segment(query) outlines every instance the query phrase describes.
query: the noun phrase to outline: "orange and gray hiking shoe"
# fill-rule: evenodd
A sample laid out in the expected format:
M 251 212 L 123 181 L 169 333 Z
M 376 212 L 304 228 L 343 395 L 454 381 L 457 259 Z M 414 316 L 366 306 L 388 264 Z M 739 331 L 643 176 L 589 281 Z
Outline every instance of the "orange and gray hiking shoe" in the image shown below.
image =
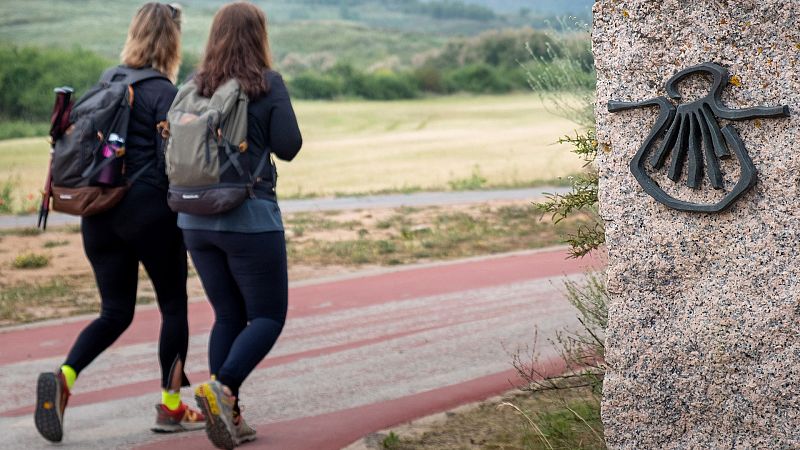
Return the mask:
M 198 430 L 204 428 L 206 420 L 204 415 L 199 411 L 190 407 L 186 404 L 182 402 L 176 410 L 171 410 L 163 404 L 155 405 L 157 414 L 155 426 L 151 428 L 152 431 L 160 433 L 169 433 Z
M 64 411 L 70 396 L 70 391 L 67 385 L 66 380 L 62 372 L 59 370 L 55 372 L 43 373 L 39 375 L 37 383 L 37 396 L 34 417 L 36 427 L 40 434 L 46 439 L 52 442 L 61 442 L 63 435 L 63 421 Z
M 236 447 L 240 442 L 237 438 L 237 433 L 233 417 L 233 410 L 236 399 L 231 393 L 229 389 L 217 381 L 213 380 L 200 384 L 195 391 L 195 397 L 198 405 L 206 417 L 206 432 L 210 441 L 218 448 L 230 450 Z

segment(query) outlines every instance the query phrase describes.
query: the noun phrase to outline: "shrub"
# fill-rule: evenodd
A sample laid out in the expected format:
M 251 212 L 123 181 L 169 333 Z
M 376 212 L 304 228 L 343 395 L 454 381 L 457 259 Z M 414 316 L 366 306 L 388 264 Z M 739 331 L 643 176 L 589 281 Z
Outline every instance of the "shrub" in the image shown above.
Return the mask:
M 41 268 L 47 266 L 49 263 L 49 256 L 29 252 L 18 255 L 14 260 L 12 264 L 13 268 L 22 269 Z
M 78 48 L 68 50 L 49 48 L 20 47 L 7 44 L 0 44 L 0 80 L 0 109 L 3 119 L 13 118 L 41 122 L 48 121 L 54 100 L 53 89 L 59 86 L 68 85 L 76 89 L 76 94 L 80 94 L 96 82 L 103 70 L 111 65 L 110 61 L 89 51 Z
M 179 84 L 183 83 L 188 81 L 188 77 L 195 72 L 200 61 L 198 56 L 193 53 L 182 53 L 181 63 L 177 79 Z
M 523 65 L 525 69 L 528 83 L 533 90 L 549 104 L 558 113 L 585 128 L 593 128 L 595 123 L 594 116 L 594 99 L 596 79 L 593 57 L 588 39 L 580 40 L 574 39 L 564 46 L 562 54 L 558 59 L 550 60 L 537 55 L 537 51 L 530 44 L 526 45 L 530 58 L 530 62 Z
M 555 437 L 554 442 L 561 448 L 560 437 L 567 435 L 563 432 L 575 426 L 584 427 L 591 433 L 583 444 L 590 448 L 606 448 L 600 417 L 603 382 L 606 371 L 605 358 L 605 334 L 607 326 L 609 296 L 605 285 L 604 274 L 589 274 L 585 282 L 565 282 L 567 300 L 577 311 L 581 327 L 578 331 L 564 330 L 557 332 L 553 343 L 566 367 L 565 374 L 557 376 L 546 376 L 539 367 L 535 352 L 530 361 L 523 361 L 515 354 L 514 365 L 527 384 L 524 390 L 531 392 L 552 391 L 566 409 L 558 415 L 546 416 L 538 413 L 539 427 L 526 416 L 537 432 L 537 436 L 550 448 L 555 448 L 548 439 Z M 605 238 L 603 222 L 598 214 L 598 178 L 596 170 L 591 166 L 584 174 L 571 178 L 571 192 L 561 195 L 551 195 L 544 201 L 536 205 L 543 214 L 551 214 L 556 223 L 578 214 L 590 217 L 572 234 L 564 240 L 570 245 L 572 257 L 581 257 L 602 246 Z M 575 137 L 567 137 L 559 140 L 573 145 L 573 152 L 584 160 L 587 167 L 594 161 L 598 150 L 591 112 L 590 86 L 594 85 L 593 71 L 583 71 L 592 78 L 558 80 L 558 66 L 550 64 L 551 68 L 556 67 L 552 77 L 533 75 L 529 69 L 528 76 L 533 90 L 545 91 L 559 83 L 585 93 L 582 104 L 575 107 L 570 117 L 589 128 L 584 134 L 576 133 Z M 563 389 L 591 388 L 592 398 L 584 404 L 569 406 Z M 576 59 L 568 59 L 569 67 L 577 69 L 582 62 Z M 568 77 L 572 74 L 562 66 L 560 74 Z M 537 64 L 545 64 L 530 51 Z
M 512 89 L 512 85 L 504 78 L 498 70 L 486 64 L 476 64 L 454 70 L 448 73 L 445 78 L 445 84 L 449 92 L 464 91 L 475 93 L 498 93 L 507 92 Z
M 13 212 L 13 198 L 14 184 L 12 180 L 5 180 L 0 187 L 0 214 L 8 214 Z
M 415 79 L 410 72 L 402 73 L 397 73 L 390 71 L 382 71 L 374 73 L 366 73 L 358 70 L 348 64 L 337 64 L 329 70 L 324 72 L 304 72 L 289 81 L 292 94 L 300 98 L 313 99 L 330 99 L 340 96 L 350 96 L 373 100 L 389 100 L 413 98 L 419 96 L 419 88 Z
M 36 212 L 41 202 L 41 195 L 34 193 L 29 193 L 23 196 L 18 190 L 19 180 L 19 176 L 13 176 L 0 183 L 0 214 L 9 214 L 14 213 L 23 214 L 27 214 Z
M 598 197 L 598 177 L 595 169 L 589 169 L 586 173 L 570 177 L 571 191 L 565 194 L 559 194 L 549 195 L 546 200 L 536 205 L 543 214 L 551 214 L 553 221 L 557 223 L 578 213 L 590 214 L 591 220 L 582 224 L 574 234 L 565 237 L 565 242 L 570 245 L 572 257 L 581 257 L 600 247 L 604 242 L 605 237 L 603 225 L 597 211 Z M 597 142 L 593 129 L 588 131 L 583 135 L 578 134 L 574 137 L 566 137 L 559 140 L 560 144 L 566 142 L 573 145 L 573 152 L 584 160 L 587 166 L 593 162 L 597 154 Z
M 452 180 L 448 182 L 451 189 L 455 191 L 474 190 L 479 190 L 486 184 L 487 180 L 481 173 L 479 165 L 475 165 L 470 176 L 466 178 Z
M 305 72 L 291 79 L 289 85 L 292 95 L 304 99 L 331 99 L 342 94 L 342 82 L 335 77 L 328 74 L 319 74 L 311 72 Z
M 441 70 L 435 67 L 429 65 L 425 65 L 414 70 L 412 74 L 413 77 L 416 82 L 417 86 L 421 91 L 435 93 L 444 93 L 446 90 Z
M 413 77 L 407 74 L 399 74 L 391 72 L 381 72 L 377 73 L 364 75 L 359 86 L 357 86 L 356 95 L 369 100 L 390 100 L 416 98 L 419 94 L 418 88 Z
M 6 120 L 0 122 L 0 140 L 5 139 L 46 136 L 49 132 L 50 126 L 47 122 L 32 122 L 25 120 Z
M 573 35 L 566 37 L 528 28 L 514 30 L 488 31 L 475 37 L 456 39 L 450 41 L 439 51 L 430 56 L 425 62 L 436 67 L 445 68 L 453 68 L 476 64 L 486 64 L 498 67 L 513 67 L 530 58 L 532 53 L 535 59 L 548 61 L 563 57 L 567 48 L 574 49 L 580 46 L 572 41 L 589 42 L 585 36 Z M 591 52 L 589 47 L 585 53 L 591 58 Z
M 56 247 L 65 246 L 69 244 L 69 240 L 47 240 L 43 245 L 44 248 L 52 248 Z

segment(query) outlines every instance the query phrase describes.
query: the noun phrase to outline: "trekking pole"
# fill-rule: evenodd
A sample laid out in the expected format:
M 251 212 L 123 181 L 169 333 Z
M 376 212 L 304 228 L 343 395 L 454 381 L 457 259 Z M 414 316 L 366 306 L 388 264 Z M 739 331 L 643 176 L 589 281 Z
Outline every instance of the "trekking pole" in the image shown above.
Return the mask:
M 45 184 L 42 193 L 42 201 L 40 206 L 37 227 L 46 230 L 47 222 L 52 194 L 51 186 L 52 182 L 52 168 L 54 149 L 55 143 L 57 139 L 61 138 L 69 126 L 69 117 L 72 107 L 71 96 L 74 91 L 72 87 L 65 86 L 53 89 L 56 97 L 51 118 L 50 141 L 51 145 L 50 154 L 50 159 Z

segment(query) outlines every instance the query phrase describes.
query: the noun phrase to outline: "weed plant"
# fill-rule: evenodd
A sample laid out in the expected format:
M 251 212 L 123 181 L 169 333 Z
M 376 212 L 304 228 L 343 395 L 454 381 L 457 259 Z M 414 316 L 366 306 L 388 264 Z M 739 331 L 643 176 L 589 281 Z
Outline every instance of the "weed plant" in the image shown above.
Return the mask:
M 69 244 L 69 240 L 47 240 L 43 245 L 44 248 L 53 248 L 63 246 L 65 246 Z
M 45 267 L 49 264 L 50 258 L 46 255 L 39 254 L 31 252 L 26 252 L 17 256 L 12 263 L 12 267 L 19 269 L 33 269 Z
M 565 287 L 567 299 L 577 312 L 580 330 L 560 330 L 551 344 L 555 346 L 566 369 L 562 376 L 547 376 L 540 366 L 535 353 L 528 359 L 515 354 L 513 364 L 526 383 L 524 390 L 534 395 L 549 392 L 563 407 L 556 413 L 535 411 L 529 414 L 517 408 L 530 424 L 529 432 L 533 438 L 550 450 L 558 448 L 605 449 L 605 443 L 600 415 L 603 381 L 605 373 L 605 336 L 608 314 L 608 297 L 603 273 L 588 274 L 584 282 L 566 282 Z M 556 105 L 556 111 L 583 127 L 583 131 L 563 138 L 558 142 L 571 144 L 573 153 L 585 162 L 585 172 L 569 178 L 571 191 L 562 195 L 554 194 L 536 205 L 541 214 L 549 214 L 556 225 L 577 215 L 586 219 L 574 232 L 565 235 L 564 242 L 569 245 L 571 258 L 582 257 L 601 247 L 605 241 L 604 227 L 598 212 L 598 177 L 596 169 L 592 165 L 597 155 L 598 145 L 595 135 L 593 107 L 595 86 L 593 62 L 573 56 L 564 58 L 561 64 L 543 64 L 543 59 L 531 52 L 533 62 L 526 67 L 530 86 L 536 92 Z M 589 390 L 586 398 L 579 404 L 570 403 L 568 393 L 577 389 Z M 553 83 L 572 85 L 570 96 L 554 93 Z M 575 436 L 582 436 L 580 446 L 576 445 Z M 592 77 L 583 77 L 591 72 Z

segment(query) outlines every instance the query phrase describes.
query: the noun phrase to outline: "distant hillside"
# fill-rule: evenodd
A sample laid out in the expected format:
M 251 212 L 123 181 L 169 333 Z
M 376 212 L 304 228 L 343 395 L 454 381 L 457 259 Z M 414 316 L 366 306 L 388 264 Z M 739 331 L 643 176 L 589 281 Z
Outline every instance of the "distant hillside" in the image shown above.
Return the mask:
M 528 10 L 533 13 L 547 15 L 575 15 L 587 17 L 591 14 L 591 10 L 594 0 L 463 0 L 467 3 L 488 7 L 499 13 L 513 13 L 522 10 Z
M 490 30 L 527 27 L 542 28 L 559 23 L 551 20 L 552 16 L 570 10 L 574 4 L 589 8 L 589 0 L 465 0 L 261 0 L 256 3 L 265 10 L 269 19 L 272 44 L 277 64 L 292 67 L 326 67 L 337 61 L 344 61 L 362 67 L 408 64 L 415 55 L 439 48 L 455 36 L 471 37 Z M 143 0 L 133 2 L 128 0 L 93 0 L 80 2 L 69 0 L 27 0 L 23 2 L 0 1 L 0 42 L 51 47 L 81 47 L 115 60 L 122 47 L 130 19 Z M 179 0 L 184 7 L 183 48 L 190 55 L 198 55 L 204 46 L 212 17 L 224 0 Z M 520 14 L 520 8 L 529 8 L 525 14 Z

